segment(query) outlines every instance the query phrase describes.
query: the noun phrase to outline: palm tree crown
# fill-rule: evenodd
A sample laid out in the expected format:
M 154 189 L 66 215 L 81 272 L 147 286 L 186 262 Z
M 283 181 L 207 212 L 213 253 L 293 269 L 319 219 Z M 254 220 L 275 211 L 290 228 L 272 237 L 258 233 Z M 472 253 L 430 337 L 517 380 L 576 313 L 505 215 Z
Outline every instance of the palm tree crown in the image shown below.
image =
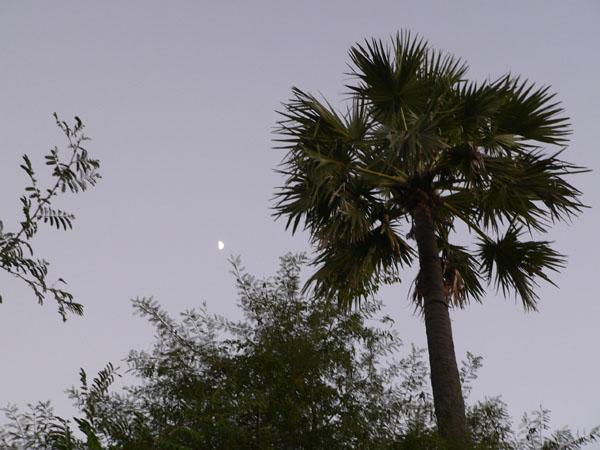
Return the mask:
M 294 233 L 301 224 L 308 230 L 319 252 L 314 262 L 319 268 L 310 280 L 318 294 L 337 298 L 345 308 L 375 293 L 380 284 L 399 281 L 399 270 L 413 261 L 414 213 L 417 204 L 425 204 L 432 220 L 442 269 L 444 292 L 447 304 L 462 307 L 472 300 L 481 301 L 485 285 L 492 284 L 505 294 L 516 293 L 526 309 L 536 309 L 536 279 L 552 282 L 548 272 L 560 269 L 565 258 L 551 247 L 550 241 L 532 239 L 545 233 L 553 222 L 566 220 L 583 209 L 580 192 L 567 181 L 568 176 L 586 170 L 560 159 L 570 131 L 568 119 L 548 87 L 540 87 L 509 74 L 496 80 L 477 83 L 466 78 L 467 66 L 459 59 L 431 48 L 425 41 L 404 31 L 393 38 L 390 46 L 374 39 L 350 49 L 353 83 L 348 85 L 349 105 L 344 113 L 337 112 L 330 104 L 295 88 L 292 99 L 284 105 L 277 139 L 287 154 L 280 168 L 286 183 L 276 193 L 275 216 L 284 216 Z M 474 235 L 475 241 L 469 248 L 451 243 L 458 222 L 463 222 Z M 414 293 L 415 301 L 422 302 L 419 274 Z M 542 146 L 555 146 L 556 150 L 548 153 Z

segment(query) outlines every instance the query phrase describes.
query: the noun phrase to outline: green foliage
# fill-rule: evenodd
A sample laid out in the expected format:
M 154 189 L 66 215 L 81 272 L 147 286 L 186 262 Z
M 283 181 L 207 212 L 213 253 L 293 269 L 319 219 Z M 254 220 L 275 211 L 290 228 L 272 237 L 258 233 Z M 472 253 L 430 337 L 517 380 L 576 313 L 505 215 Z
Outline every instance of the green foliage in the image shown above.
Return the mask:
M 52 430 L 55 417 L 53 409 L 49 402 L 39 402 L 36 404 L 27 404 L 27 410 L 20 412 L 16 406 L 11 404 L 1 409 L 8 420 L 7 424 L 0 430 L 0 443 L 3 448 L 22 448 L 33 449 L 44 448 L 46 441 L 46 437 Z
M 173 318 L 152 299 L 134 299 L 134 310 L 154 326 L 156 339 L 150 351 L 132 351 L 127 358 L 129 370 L 140 382 L 116 391 L 110 389 L 117 373 L 109 363 L 91 382 L 83 369 L 80 374 L 80 387 L 68 390 L 82 416 L 69 421 L 54 415 L 49 403 L 41 403 L 20 414 L 13 405 L 4 409 L 8 422 L 0 431 L 0 447 L 7 448 L 83 450 L 88 449 L 316 449 L 451 449 L 436 433 L 425 351 L 412 346 L 404 356 L 400 355 L 401 344 L 388 317 L 381 317 L 378 304 L 371 303 L 362 310 L 344 314 L 325 300 L 301 295 L 300 273 L 305 257 L 286 255 L 276 276 L 261 280 L 248 275 L 237 260 L 232 261 L 244 319 L 236 322 L 207 313 L 205 305 L 182 313 L 179 321 Z M 505 404 L 498 398 L 487 398 L 468 407 L 467 416 L 477 449 L 576 449 L 600 438 L 600 428 L 579 436 L 568 429 L 549 432 L 547 409 L 525 416 L 515 432 Z M 481 366 L 481 358 L 468 353 L 459 374 L 467 396 Z
M 547 151 L 543 146 L 565 147 L 570 130 L 568 120 L 550 87 L 540 87 L 510 74 L 493 81 L 475 82 L 467 78 L 468 66 L 458 58 L 431 48 L 426 41 L 403 31 L 388 44 L 375 40 L 355 45 L 350 51 L 352 81 L 347 86 L 349 103 L 344 113 L 336 111 L 330 104 L 296 88 L 281 114 L 277 139 L 286 154 L 280 170 L 286 180 L 276 193 L 275 216 L 287 218 L 287 226 L 294 232 L 302 225 L 309 231 L 318 253 L 313 263 L 318 267 L 310 282 L 318 294 L 336 298 L 344 308 L 374 295 L 381 284 L 399 281 L 399 269 L 412 263 L 414 255 L 412 221 L 416 204 L 425 204 L 432 215 L 441 252 L 447 302 L 459 307 L 483 298 L 485 285 L 493 285 L 505 294 L 516 293 L 526 309 L 536 309 L 535 279 L 550 281 L 549 273 L 563 266 L 564 258 L 545 240 L 536 240 L 556 221 L 567 220 L 582 211 L 581 193 L 568 180 L 585 169 L 559 159 L 563 150 Z M 453 244 L 455 224 L 461 222 L 476 235 L 474 245 L 462 247 Z M 419 305 L 422 299 L 417 277 L 415 299 Z
M 68 313 L 82 314 L 83 309 L 82 305 L 74 301 L 72 294 L 61 288 L 56 287 L 56 284 L 67 284 L 59 277 L 56 283 L 50 283 L 48 279 L 49 262 L 35 257 L 31 242 L 37 231 L 40 223 L 46 223 L 57 229 L 71 229 L 75 217 L 71 214 L 53 207 L 54 197 L 67 191 L 74 193 L 86 190 L 90 186 L 94 186 L 100 177 L 98 171 L 99 161 L 89 157 L 88 150 L 82 145 L 90 139 L 83 133 L 84 126 L 79 118 L 75 116 L 75 123 L 72 127 L 55 115 L 56 124 L 67 138 L 67 156 L 63 157 L 56 146 L 45 156 L 46 164 L 52 171 L 53 183 L 47 187 L 40 186 L 32 164 L 28 156 L 24 154 L 21 168 L 29 179 L 29 184 L 20 198 L 23 216 L 16 231 L 7 231 L 0 220 L 0 268 L 9 274 L 23 281 L 32 289 L 40 304 L 50 295 L 57 303 L 59 313 L 65 321 Z

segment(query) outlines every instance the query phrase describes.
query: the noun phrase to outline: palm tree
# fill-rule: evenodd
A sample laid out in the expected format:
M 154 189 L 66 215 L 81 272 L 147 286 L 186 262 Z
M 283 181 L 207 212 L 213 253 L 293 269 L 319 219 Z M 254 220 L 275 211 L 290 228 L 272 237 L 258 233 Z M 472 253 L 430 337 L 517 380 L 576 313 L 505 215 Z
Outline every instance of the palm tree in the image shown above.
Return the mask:
M 422 39 L 404 31 L 393 38 L 389 46 L 376 39 L 350 49 L 352 84 L 348 85 L 348 103 L 344 113 L 339 113 L 328 103 L 294 87 L 292 99 L 285 104 L 277 134 L 278 148 L 287 151 L 279 170 L 285 177 L 284 185 L 276 191 L 275 216 L 287 218 L 287 226 L 294 232 L 303 224 L 318 251 L 313 264 L 318 267 L 308 283 L 317 294 L 335 299 L 346 309 L 372 297 L 380 285 L 399 282 L 400 269 L 410 265 L 418 255 L 419 270 L 412 296 L 424 317 L 431 370 L 431 379 L 438 430 L 443 437 L 467 448 L 469 436 L 453 343 L 449 307 L 464 307 L 471 301 L 482 301 L 487 284 L 507 295 L 514 291 L 526 310 L 535 310 L 538 298 L 534 290 L 539 279 L 552 283 L 548 273 L 564 266 L 564 257 L 551 247 L 551 242 L 540 239 L 553 222 L 567 220 L 582 210 L 581 193 L 567 181 L 568 176 L 586 170 L 560 159 L 570 131 L 568 119 L 548 87 L 540 87 L 509 74 L 496 80 L 477 83 L 466 79 L 467 67 L 460 59 L 433 49 Z M 456 245 L 456 225 L 462 222 L 475 239 L 470 246 Z M 544 146 L 557 147 L 553 154 L 543 150 Z

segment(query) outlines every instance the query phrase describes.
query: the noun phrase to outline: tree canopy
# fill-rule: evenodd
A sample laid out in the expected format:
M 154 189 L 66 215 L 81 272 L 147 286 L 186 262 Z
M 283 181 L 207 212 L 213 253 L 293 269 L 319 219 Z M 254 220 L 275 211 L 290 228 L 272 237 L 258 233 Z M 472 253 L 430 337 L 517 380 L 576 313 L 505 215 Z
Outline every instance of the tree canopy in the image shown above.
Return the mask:
M 562 106 L 549 86 L 540 86 L 512 74 L 480 82 L 467 79 L 468 65 L 461 59 L 432 47 L 423 39 L 402 31 L 388 44 L 374 39 L 350 48 L 351 82 L 346 86 L 349 103 L 338 112 L 331 104 L 297 88 L 283 109 L 277 138 L 286 155 L 280 170 L 286 181 L 277 192 L 276 215 L 287 219 L 287 225 L 294 232 L 302 225 L 309 231 L 319 254 L 313 263 L 319 267 L 311 280 L 319 293 L 335 297 L 346 307 L 375 293 L 380 284 L 399 281 L 401 268 L 411 263 L 417 251 L 410 241 L 415 238 L 413 218 L 416 205 L 424 201 L 431 210 L 443 268 L 445 296 L 453 306 L 463 307 L 471 300 L 481 301 L 489 283 L 507 294 L 515 292 L 526 309 L 536 309 L 536 279 L 551 281 L 548 272 L 560 269 L 565 261 L 547 240 L 525 239 L 547 232 L 554 222 L 569 219 L 582 210 L 581 192 L 570 183 L 571 176 L 586 170 L 561 159 L 571 130 Z M 453 233 L 459 222 L 475 235 L 473 247 L 459 246 Z M 416 282 L 415 300 L 422 301 L 422 291 Z
M 110 363 L 91 381 L 82 369 L 79 387 L 70 390 L 80 415 L 72 421 L 56 416 L 48 402 L 41 402 L 22 412 L 12 405 L 4 409 L 8 421 L 0 431 L 1 448 L 54 449 L 274 449 L 354 448 L 377 449 L 445 449 L 437 433 L 424 351 L 413 347 L 404 352 L 388 317 L 383 316 L 377 304 L 349 314 L 342 314 L 329 301 L 301 294 L 300 272 L 306 260 L 303 256 L 285 255 L 276 276 L 258 280 L 245 272 L 237 259 L 232 265 L 244 318 L 238 322 L 210 314 L 205 305 L 182 313 L 179 320 L 174 319 L 153 299 L 134 299 L 133 308 L 154 327 L 156 339 L 149 351 L 132 351 L 125 361 L 137 383 L 118 390 L 111 385 L 119 372 Z M 600 438 L 599 429 L 578 435 L 565 428 L 552 433 L 549 429 L 549 412 L 543 408 L 528 415 L 514 428 L 506 406 L 498 396 L 475 401 L 466 410 L 477 449 L 574 449 Z M 481 358 L 468 353 L 460 371 L 467 396 L 481 366 Z

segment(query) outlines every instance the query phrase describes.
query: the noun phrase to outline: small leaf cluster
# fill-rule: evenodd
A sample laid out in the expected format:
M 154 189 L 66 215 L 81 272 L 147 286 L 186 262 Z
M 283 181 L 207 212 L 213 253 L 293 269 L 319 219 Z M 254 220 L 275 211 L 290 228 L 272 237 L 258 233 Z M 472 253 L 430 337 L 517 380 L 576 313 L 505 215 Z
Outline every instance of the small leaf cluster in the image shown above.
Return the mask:
M 20 199 L 22 210 L 22 217 L 17 231 L 7 231 L 0 220 L 0 268 L 9 274 L 24 281 L 33 291 L 40 304 L 49 296 L 53 297 L 57 304 L 59 313 L 65 321 L 69 312 L 81 315 L 83 309 L 81 304 L 75 302 L 69 292 L 55 285 L 66 283 L 61 277 L 54 283 L 49 283 L 48 277 L 49 261 L 35 257 L 31 241 L 37 232 L 40 223 L 47 223 L 56 229 L 71 230 L 75 216 L 53 206 L 56 195 L 67 192 L 76 193 L 86 190 L 90 186 L 94 186 L 100 178 L 98 171 L 100 164 L 98 160 L 91 158 L 84 146 L 89 139 L 84 133 L 84 123 L 76 116 L 74 125 L 70 125 L 54 116 L 57 125 L 67 139 L 66 156 L 62 155 L 57 147 L 52 148 L 45 157 L 46 165 L 51 168 L 52 182 L 48 187 L 41 187 L 29 156 L 24 155 L 21 167 L 29 179 L 29 183 Z

